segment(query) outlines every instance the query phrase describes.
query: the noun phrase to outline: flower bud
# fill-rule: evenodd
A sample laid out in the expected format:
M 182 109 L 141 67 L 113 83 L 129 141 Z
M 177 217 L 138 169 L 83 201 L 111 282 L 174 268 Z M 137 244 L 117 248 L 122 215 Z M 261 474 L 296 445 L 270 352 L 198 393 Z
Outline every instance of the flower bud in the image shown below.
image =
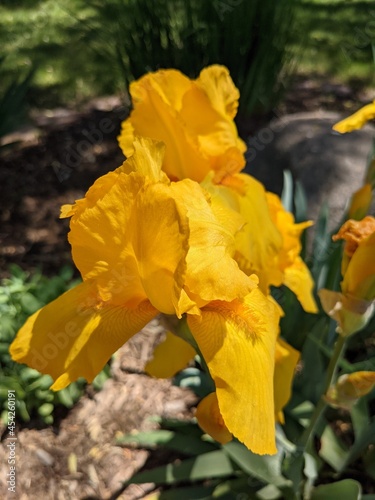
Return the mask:
M 361 371 L 350 374 L 345 374 L 340 376 L 336 384 L 330 387 L 326 396 L 326 401 L 333 407 L 338 407 L 350 410 L 355 403 L 362 397 L 370 393 L 375 385 L 375 372 L 365 371 Z

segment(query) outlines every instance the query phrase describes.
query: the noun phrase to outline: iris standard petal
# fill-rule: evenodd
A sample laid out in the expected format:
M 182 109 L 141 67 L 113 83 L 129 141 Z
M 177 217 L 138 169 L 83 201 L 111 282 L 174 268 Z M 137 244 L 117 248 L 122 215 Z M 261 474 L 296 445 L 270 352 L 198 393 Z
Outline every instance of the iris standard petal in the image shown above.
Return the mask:
M 240 95 L 239 91 L 235 86 L 230 76 L 229 70 L 225 67 L 221 65 L 212 65 L 202 70 L 196 82 L 199 87 L 203 89 L 212 104 L 213 108 L 226 117 L 232 120 L 235 118 L 238 108 Z
M 11 357 L 17 362 L 24 363 L 40 372 L 50 374 L 55 381 L 52 388 L 59 391 L 81 376 L 91 382 L 103 367 L 113 353 L 142 328 L 157 314 L 157 310 L 147 301 L 142 302 L 132 309 L 103 303 L 98 296 L 95 287 L 90 283 L 82 283 L 38 311 L 29 318 L 18 333 L 10 348 Z
M 125 124 L 130 121 L 134 134 L 148 137 L 166 143 L 166 152 L 163 164 L 163 169 L 171 179 L 181 179 L 188 177 L 195 179 L 200 177 L 202 171 L 207 170 L 207 161 L 200 153 L 197 137 L 189 136 L 184 123 L 175 107 L 176 100 L 169 100 L 163 87 L 166 77 L 157 73 L 147 75 L 138 81 L 133 83 L 130 89 L 131 94 L 134 100 L 134 108 Z M 131 154 L 131 143 L 132 138 L 129 125 L 125 125 L 124 134 L 119 135 L 119 144 L 126 155 Z M 190 89 L 191 84 L 188 79 Z
M 163 169 L 172 180 L 190 178 L 200 182 L 210 170 L 222 171 L 226 174 L 241 170 L 245 164 L 244 153 L 247 145 L 239 138 L 233 119 L 236 113 L 239 94 L 232 81 L 226 68 L 218 65 L 204 69 L 197 80 L 191 80 L 176 70 L 162 70 L 147 75 L 130 85 L 130 92 L 133 100 L 134 108 L 129 117 L 122 125 L 122 131 L 118 139 L 123 152 L 130 157 L 133 153 L 133 141 L 136 134 L 162 141 L 166 144 L 166 153 L 163 164 Z
M 275 357 L 275 347 L 279 316 L 276 307 L 256 288 L 243 301 L 235 300 L 230 303 L 217 301 L 212 302 L 202 309 L 200 317 L 188 315 L 188 324 L 204 358 L 215 383 L 220 412 L 228 430 L 256 454 L 272 454 L 276 452 L 273 382 Z

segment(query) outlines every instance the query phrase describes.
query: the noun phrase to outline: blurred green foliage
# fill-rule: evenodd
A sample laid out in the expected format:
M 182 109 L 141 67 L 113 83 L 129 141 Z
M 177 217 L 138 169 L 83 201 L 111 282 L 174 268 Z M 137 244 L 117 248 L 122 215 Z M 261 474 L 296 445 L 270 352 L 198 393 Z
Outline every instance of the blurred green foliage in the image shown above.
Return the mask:
M 81 4 L 91 7 L 93 15 L 81 25 L 85 45 L 95 49 L 97 56 L 108 62 L 126 87 L 131 81 L 140 77 L 146 72 L 168 67 L 179 69 L 190 77 L 196 77 L 204 66 L 217 63 L 227 66 L 241 94 L 240 111 L 251 113 L 256 107 L 271 109 L 281 90 L 281 72 L 288 73 L 286 48 L 293 32 L 295 8 L 300 0 L 253 0 L 249 2 L 238 0 L 208 0 L 204 2 L 197 0 L 152 1 L 148 0 L 109 0 L 105 2 L 91 0 Z
M 0 410 L 3 421 L 7 420 L 7 410 L 8 390 L 15 390 L 16 396 L 16 415 L 19 420 L 28 421 L 32 418 L 38 418 L 47 425 L 53 423 L 55 407 L 60 405 L 69 408 L 75 404 L 83 393 L 86 383 L 82 378 L 61 391 L 55 392 L 48 390 L 53 381 L 49 375 L 42 375 L 36 370 L 12 361 L 9 354 L 9 346 L 18 330 L 29 316 L 37 310 L 57 297 L 76 284 L 72 279 L 73 270 L 69 267 L 62 268 L 58 276 L 49 279 L 38 272 L 30 275 L 17 266 L 13 264 L 9 269 L 10 277 L 1 281 L 0 288 L 0 315 L 1 319 L 0 328 Z M 107 366 L 94 380 L 93 385 L 96 390 L 100 389 L 109 376 L 109 367 Z
M 375 42 L 375 3 L 371 0 L 302 0 L 297 12 L 297 23 L 299 27 L 299 33 L 294 39 L 290 48 L 296 56 L 297 61 L 300 61 L 300 71 L 304 73 L 319 73 L 337 78 L 341 81 L 352 85 L 365 83 L 373 86 L 375 82 L 372 47 Z M 301 44 L 303 37 L 306 42 Z
M 181 70 L 191 77 L 196 76 L 204 66 L 214 63 L 223 63 L 228 67 L 242 94 L 241 102 L 245 110 L 251 111 L 256 104 L 271 108 L 281 88 L 280 74 L 283 69 L 286 73 L 288 55 L 286 49 L 292 30 L 296 0 L 254 0 L 250 2 L 239 0 L 208 0 L 204 2 L 197 0 L 152 1 L 148 0 L 108 0 L 102 3 L 96 0 L 82 1 L 64 0 L 58 3 L 45 0 L 31 6 L 30 2 L 17 2 L 11 9 L 5 4 L 0 9 L 0 35 L 5 41 L 4 47 L 9 56 L 8 67 L 9 71 L 22 61 L 26 65 L 40 64 L 36 77 L 36 88 L 48 87 L 50 95 L 79 98 L 91 94 L 112 93 L 127 89 L 129 82 L 149 71 L 164 67 L 173 67 Z M 35 92 L 34 97 L 36 103 L 49 104 L 48 96 Z
M 296 61 L 299 72 L 318 72 L 338 77 L 343 81 L 359 78 L 366 82 L 374 81 L 371 46 L 375 38 L 375 11 L 372 0 L 280 0 L 276 3 L 272 0 L 206 0 L 173 1 L 161 0 L 109 0 L 102 2 L 95 0 L 63 0 L 56 2 L 49 0 L 19 0 L 14 2 L 4 1 L 0 3 L 0 39 L 6 60 L 0 81 L 0 91 L 14 79 L 14 73 L 38 64 L 32 91 L 29 95 L 31 104 L 38 106 L 54 106 L 99 95 L 115 93 L 126 89 L 129 81 L 159 67 L 176 67 L 195 77 L 205 65 L 215 62 L 226 64 L 240 89 L 243 109 L 250 110 L 255 106 L 271 107 L 295 66 L 291 61 Z
M 31 70 L 27 70 L 25 74 L 20 77 L 13 80 L 8 85 L 0 94 L 0 139 L 4 136 L 16 130 L 25 120 L 27 107 L 26 96 L 30 86 L 34 73 L 33 67 Z M 4 64 L 5 57 L 0 58 L 0 71 L 3 64 Z

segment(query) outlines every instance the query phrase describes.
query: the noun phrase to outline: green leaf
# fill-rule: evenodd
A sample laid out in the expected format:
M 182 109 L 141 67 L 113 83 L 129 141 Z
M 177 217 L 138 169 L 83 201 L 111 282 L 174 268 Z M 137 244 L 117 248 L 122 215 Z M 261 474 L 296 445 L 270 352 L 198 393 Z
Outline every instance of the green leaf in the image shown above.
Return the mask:
M 300 181 L 296 181 L 294 197 L 295 209 L 295 219 L 297 223 L 302 222 L 307 220 L 307 200 L 306 196 L 305 191 Z
M 352 408 L 350 412 L 355 434 L 357 440 L 363 433 L 367 429 L 371 422 L 370 421 L 367 402 L 365 398 L 361 398 Z
M 343 469 L 348 465 L 361 456 L 369 445 L 370 444 L 375 443 L 375 420 L 373 422 L 367 425 L 361 430 L 360 434 L 356 434 L 354 443 L 351 447 L 347 456 Z
M 217 446 L 211 443 L 192 436 L 175 432 L 168 430 L 157 430 L 155 431 L 143 432 L 133 435 L 126 435 L 117 439 L 117 444 L 128 445 L 135 445 L 142 447 L 154 449 L 160 446 L 175 450 L 188 455 L 197 455 L 212 451 L 218 448 Z
M 287 211 L 292 212 L 293 210 L 293 180 L 291 172 L 289 170 L 285 170 L 284 169 L 283 174 L 284 183 L 281 197 L 282 203 L 284 207 Z
M 92 383 L 93 387 L 97 391 L 101 390 L 103 388 L 104 384 L 110 377 L 110 369 L 108 363 L 103 369 L 94 379 Z
M 21 296 L 20 301 L 22 307 L 26 313 L 31 314 L 37 310 L 43 305 L 30 293 L 27 292 Z
M 278 453 L 272 456 L 261 455 L 257 455 L 248 450 L 245 446 L 240 443 L 235 441 L 231 441 L 223 446 L 223 449 L 234 462 L 246 473 L 268 484 L 273 484 L 278 487 L 287 488 L 287 489 L 292 487 L 292 482 L 286 478 L 281 473 L 281 465 L 283 457 L 283 453 Z
M 159 424 L 162 429 L 172 430 L 177 431 L 181 434 L 186 434 L 190 436 L 195 436 L 200 438 L 204 433 L 199 427 L 196 422 L 191 420 L 189 421 L 185 421 L 172 418 L 164 418 L 156 416 L 151 418 L 152 421 Z
M 183 481 L 197 481 L 209 478 L 216 478 L 229 476 L 235 471 L 224 450 L 217 450 L 196 457 L 187 459 L 179 463 L 169 464 L 165 466 L 161 466 L 149 471 L 146 471 L 135 474 L 126 484 L 152 482 L 156 484 L 174 484 Z
M 249 500 L 259 500 L 264 497 L 258 496 L 259 492 L 259 483 L 253 479 L 249 480 L 249 476 L 243 475 L 242 476 L 222 481 L 217 485 L 213 493 L 212 498 L 218 498 L 221 500 L 237 500 L 243 497 L 244 499 Z M 274 487 L 277 491 L 280 496 L 280 493 L 278 489 Z M 240 495 L 241 493 L 246 495 Z
M 54 407 L 55 406 L 51 403 L 44 403 L 38 408 L 38 412 L 40 416 L 45 417 L 49 416 L 53 411 Z
M 256 500 L 282 500 L 282 496 L 279 489 L 274 486 L 274 485 L 270 484 L 257 491 L 255 497 Z
M 27 407 L 25 401 L 21 400 L 18 400 L 17 403 L 16 415 L 18 416 L 19 415 L 22 419 L 23 420 L 27 422 L 30 421 L 30 417 L 31 418 Z
M 178 498 L 180 500 L 192 500 L 190 499 L 199 500 L 209 500 L 213 498 L 212 494 L 214 490 L 214 486 L 207 487 L 203 486 L 198 486 L 196 487 L 189 487 L 175 488 L 168 490 L 164 492 L 160 492 L 157 496 L 157 500 L 174 500 Z
M 349 453 L 348 449 L 338 438 L 333 431 L 330 426 L 326 426 L 326 427 L 321 437 L 321 448 L 319 454 L 327 463 L 333 467 L 336 472 L 341 472 L 345 466 Z
M 68 388 L 65 388 L 57 393 L 57 398 L 59 402 L 63 405 L 68 408 L 71 408 L 74 404 L 73 398 L 71 396 L 70 391 L 68 391 Z
M 375 480 L 375 447 L 371 447 L 363 456 L 363 460 L 364 466 L 366 472 L 371 478 Z M 374 496 L 374 500 L 375 500 L 375 494 Z
M 196 368 L 189 367 L 179 373 L 174 377 L 173 381 L 174 385 L 181 387 L 188 388 L 201 398 L 205 397 L 209 392 L 212 392 L 212 381 L 208 374 Z
M 318 465 L 317 461 L 314 456 L 308 453 L 304 453 L 304 470 L 303 470 L 306 480 L 304 487 L 304 498 L 310 498 L 314 483 L 318 477 Z
M 22 399 L 25 397 L 25 392 L 21 385 L 17 379 L 17 374 L 13 374 L 12 376 L 1 376 L 0 374 L 0 386 L 1 388 L 5 388 L 7 390 L 16 390 L 17 400 Z
M 351 479 L 346 479 L 344 480 L 329 484 L 316 487 L 312 493 L 311 500 L 330 500 L 334 499 L 347 500 L 360 500 L 362 495 L 361 494 L 362 491 L 361 486 L 358 482 Z

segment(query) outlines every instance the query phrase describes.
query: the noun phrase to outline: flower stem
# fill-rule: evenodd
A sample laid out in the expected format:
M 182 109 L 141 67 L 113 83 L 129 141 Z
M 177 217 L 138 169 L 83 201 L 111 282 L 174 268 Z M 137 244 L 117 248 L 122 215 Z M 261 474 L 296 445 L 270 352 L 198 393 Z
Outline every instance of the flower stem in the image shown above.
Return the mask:
M 339 364 L 342 357 L 345 351 L 346 337 L 339 336 L 336 342 L 333 353 L 328 366 L 326 380 L 323 392 L 321 396 L 310 420 L 309 424 L 304 431 L 298 443 L 299 447 L 306 448 L 314 434 L 328 405 L 324 397 L 326 394 L 329 388 L 334 382 L 336 378 Z

